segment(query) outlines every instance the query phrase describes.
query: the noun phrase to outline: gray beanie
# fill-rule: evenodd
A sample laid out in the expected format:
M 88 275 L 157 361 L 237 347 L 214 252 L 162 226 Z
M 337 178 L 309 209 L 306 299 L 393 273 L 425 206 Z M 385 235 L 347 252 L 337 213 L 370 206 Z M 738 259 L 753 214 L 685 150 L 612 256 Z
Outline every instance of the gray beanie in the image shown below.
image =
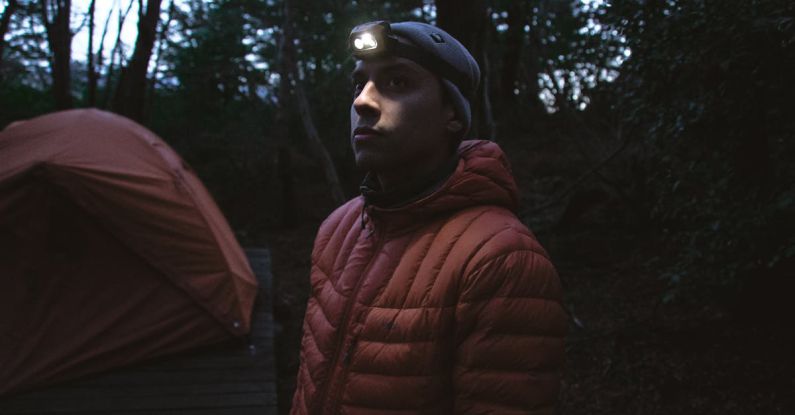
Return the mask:
M 466 48 L 456 39 L 446 32 L 439 28 L 429 24 L 417 22 L 398 22 L 390 25 L 393 33 L 409 41 L 414 45 L 440 58 L 451 65 L 464 75 L 463 85 L 457 85 L 450 80 L 437 73 L 442 78 L 442 83 L 452 101 L 457 118 L 462 122 L 463 128 L 459 138 L 463 138 L 470 128 L 472 118 L 470 100 L 475 96 L 480 80 L 480 70 L 476 61 Z

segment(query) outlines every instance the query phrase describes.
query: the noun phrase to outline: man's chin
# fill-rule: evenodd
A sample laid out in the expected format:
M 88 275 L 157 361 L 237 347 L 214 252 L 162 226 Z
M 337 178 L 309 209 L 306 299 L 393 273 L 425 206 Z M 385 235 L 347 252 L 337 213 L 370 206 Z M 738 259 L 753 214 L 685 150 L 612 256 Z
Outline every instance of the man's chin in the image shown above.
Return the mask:
M 365 171 L 371 171 L 379 166 L 378 157 L 370 154 L 357 153 L 355 156 L 355 163 L 358 169 Z
M 374 151 L 371 149 L 358 149 L 354 154 L 357 168 L 363 171 L 372 171 L 374 172 L 379 171 L 389 166 L 392 160 L 384 154 Z

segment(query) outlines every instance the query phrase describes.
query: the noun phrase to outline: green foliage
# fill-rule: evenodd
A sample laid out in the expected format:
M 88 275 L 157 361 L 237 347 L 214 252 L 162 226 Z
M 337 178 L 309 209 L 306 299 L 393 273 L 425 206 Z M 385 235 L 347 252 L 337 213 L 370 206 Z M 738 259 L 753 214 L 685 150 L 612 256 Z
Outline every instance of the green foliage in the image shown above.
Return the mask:
M 274 139 L 269 132 L 273 122 L 273 107 L 266 104 L 273 94 L 267 79 L 271 69 L 251 55 L 253 49 L 267 56 L 273 48 L 267 49 L 267 38 L 258 30 L 264 26 L 261 17 L 267 13 L 264 3 L 230 0 L 214 3 L 195 3 L 190 11 L 179 11 L 174 18 L 180 39 L 171 43 L 164 58 L 169 68 L 156 89 L 150 116 L 150 126 L 167 140 L 197 172 L 228 216 L 235 230 L 269 225 L 267 210 L 256 212 L 257 207 L 266 206 L 273 166 Z
M 38 7 L 38 2 L 28 1 L 20 1 L 16 10 L 10 17 L 8 31 L 0 42 L 4 42 L 2 61 L 0 68 L 0 129 L 13 121 L 32 117 L 53 110 L 54 104 L 48 91 L 51 79 L 47 66 L 42 64 L 48 59 L 47 42 Z
M 795 175 L 791 162 L 795 153 L 795 108 L 790 101 L 795 89 L 795 28 L 792 2 L 779 0 L 717 2 L 669 1 L 615 2 L 606 18 L 626 37 L 633 56 L 621 68 L 621 77 L 612 89 L 612 110 L 626 114 L 620 122 L 632 130 L 639 145 L 647 149 L 637 161 L 642 164 L 644 198 L 655 230 L 660 231 L 676 261 L 664 273 L 682 294 L 693 288 L 738 287 L 795 254 L 795 204 L 792 191 Z
M 7 82 L 0 83 L 0 129 L 4 128 L 13 121 L 30 118 L 53 110 L 54 106 L 47 91 L 42 91 L 36 88 L 22 84 L 5 81 Z

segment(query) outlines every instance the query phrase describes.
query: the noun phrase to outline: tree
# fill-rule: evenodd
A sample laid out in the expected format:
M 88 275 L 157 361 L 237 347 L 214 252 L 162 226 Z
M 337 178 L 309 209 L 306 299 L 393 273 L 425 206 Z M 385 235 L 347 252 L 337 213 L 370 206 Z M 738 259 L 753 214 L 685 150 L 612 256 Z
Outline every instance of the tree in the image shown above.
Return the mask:
M 755 2 L 658 1 L 616 2 L 602 17 L 605 32 L 617 32 L 626 39 L 629 58 L 620 68 L 621 74 L 613 84 L 603 84 L 593 112 L 584 114 L 593 120 L 620 113 L 619 123 L 632 137 L 635 148 L 632 168 L 623 179 L 635 199 L 642 201 L 650 220 L 644 227 L 663 236 L 668 245 L 682 247 L 672 254 L 671 264 L 660 273 L 668 278 L 672 292 L 698 299 L 738 293 L 743 285 L 763 280 L 774 293 L 787 276 L 781 270 L 795 261 L 795 194 L 791 191 L 795 173 L 791 163 L 795 112 L 790 101 L 795 89 L 795 23 L 795 8 L 790 0 L 762 0 Z M 579 49 L 586 54 L 591 46 Z M 781 274 L 778 280 L 767 276 Z
M 490 21 L 487 11 L 487 0 L 470 0 L 464 1 L 436 0 L 437 22 L 439 26 L 461 42 L 477 60 L 481 70 L 480 87 L 472 101 L 473 124 L 472 130 L 479 136 L 491 139 L 495 136 L 495 125 L 492 111 L 490 93 L 490 61 L 488 51 L 484 48 L 490 25 Z
M 94 30 L 95 26 L 94 24 L 96 0 L 91 0 L 88 13 L 89 13 L 89 35 L 87 55 L 87 91 L 86 102 L 88 106 L 94 106 L 96 99 L 96 92 L 97 74 L 94 62 L 94 54 L 93 50 L 94 40 Z
M 70 27 L 71 0 L 40 0 L 40 9 L 42 21 L 46 29 L 47 37 L 51 53 L 52 80 L 52 91 L 57 109 L 67 109 L 73 107 L 73 99 L 71 93 L 71 46 L 73 34 Z
M 161 0 L 147 0 L 145 8 L 142 0 L 138 0 L 138 35 L 133 54 L 127 66 L 123 71 L 118 84 L 113 107 L 116 112 L 142 122 L 144 117 L 145 94 L 147 90 L 147 82 L 148 66 L 155 40 L 160 13 Z
M 311 114 L 310 108 L 294 56 L 293 32 L 289 0 L 284 0 L 284 7 L 285 11 L 283 27 L 283 38 L 282 43 L 284 50 L 281 58 L 284 59 L 282 76 L 292 84 L 298 110 L 304 128 L 316 156 L 320 161 L 333 199 L 338 206 L 345 202 L 345 198 L 334 163 L 320 138 Z
M 506 43 L 502 61 L 503 63 L 502 72 L 498 88 L 500 92 L 500 107 L 510 107 L 514 105 L 516 101 L 516 95 L 513 90 L 517 87 L 517 79 L 523 43 L 523 37 L 524 27 L 527 22 L 527 16 L 524 9 L 527 5 L 527 2 L 511 2 L 508 6 L 506 23 L 508 24 L 505 42 Z M 536 78 L 538 73 L 536 70 Z
M 148 90 L 147 95 L 148 96 L 147 105 L 144 112 L 150 114 L 148 109 L 151 105 L 151 100 L 153 100 L 155 95 L 155 88 L 159 74 L 161 61 L 164 53 L 164 49 L 168 42 L 168 30 L 174 16 L 175 4 L 174 0 L 172 0 L 169 4 L 166 21 L 162 23 L 158 37 L 159 41 L 154 62 L 154 69 L 150 80 L 147 87 Z

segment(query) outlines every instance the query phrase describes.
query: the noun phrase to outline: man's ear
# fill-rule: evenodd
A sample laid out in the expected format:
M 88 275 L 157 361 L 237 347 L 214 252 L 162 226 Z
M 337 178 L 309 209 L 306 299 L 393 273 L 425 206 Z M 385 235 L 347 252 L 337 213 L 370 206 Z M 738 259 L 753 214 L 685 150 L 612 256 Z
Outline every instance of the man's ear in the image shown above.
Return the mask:
M 463 123 L 457 119 L 455 111 L 452 105 L 448 103 L 445 106 L 444 112 L 444 116 L 446 121 L 445 126 L 446 130 L 450 133 L 456 133 L 463 129 Z
M 457 119 L 453 118 L 455 119 L 448 120 L 446 127 L 447 131 L 451 133 L 457 133 L 463 129 L 463 123 Z

